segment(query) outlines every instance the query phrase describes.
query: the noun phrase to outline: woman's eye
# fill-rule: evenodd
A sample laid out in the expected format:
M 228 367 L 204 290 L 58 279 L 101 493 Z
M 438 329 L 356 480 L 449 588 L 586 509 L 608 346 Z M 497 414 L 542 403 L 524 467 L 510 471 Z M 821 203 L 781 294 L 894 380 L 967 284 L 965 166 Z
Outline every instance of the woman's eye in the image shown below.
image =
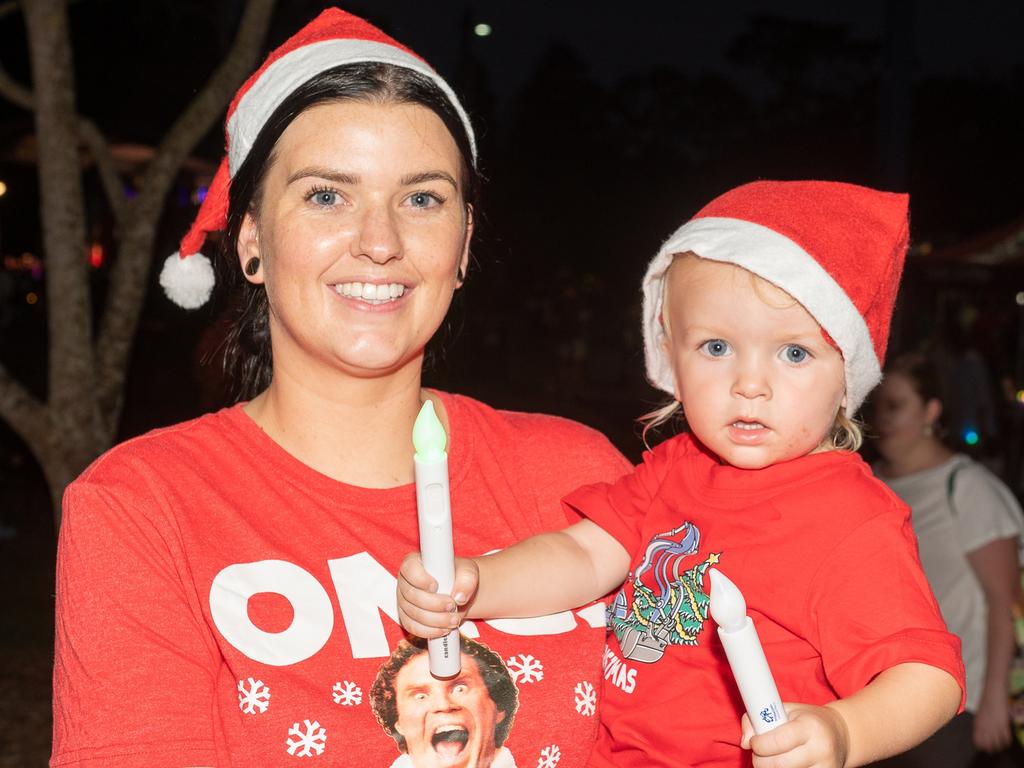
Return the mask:
M 729 344 L 723 340 L 718 339 L 715 339 L 704 342 L 700 348 L 711 357 L 720 357 L 729 353 L 730 349 Z
M 453 687 L 453 692 L 458 693 L 464 693 L 468 690 L 468 686 L 465 684 L 459 684 Z
M 409 203 L 415 208 L 430 208 L 441 204 L 444 200 L 432 193 L 424 192 L 415 192 L 407 198 Z
M 314 189 L 308 198 L 317 205 L 328 207 L 336 205 L 339 200 L 339 195 L 336 191 L 328 189 Z
M 801 363 L 809 357 L 809 354 L 807 350 L 799 345 L 792 344 L 784 347 L 780 354 L 787 362 L 794 363 Z

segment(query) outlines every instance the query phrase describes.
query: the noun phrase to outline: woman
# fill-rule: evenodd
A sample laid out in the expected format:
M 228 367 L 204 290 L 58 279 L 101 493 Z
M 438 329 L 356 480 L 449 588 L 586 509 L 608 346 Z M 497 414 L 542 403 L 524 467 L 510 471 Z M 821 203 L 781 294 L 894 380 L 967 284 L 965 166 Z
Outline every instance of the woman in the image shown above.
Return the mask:
M 982 466 L 963 454 L 955 454 L 941 442 L 939 421 L 943 410 L 938 375 L 925 356 L 914 354 L 898 357 L 889 365 L 874 398 L 876 445 L 881 458 L 874 467 L 876 474 L 910 506 L 922 563 L 949 629 L 960 637 L 967 678 L 966 711 L 918 748 L 891 762 L 897 766 L 968 766 L 981 752 L 1000 756 L 989 761 L 979 758 L 978 765 L 1019 765 L 1019 757 L 1007 756 L 1012 740 L 1007 692 L 1008 672 L 1015 648 L 1012 624 L 1012 606 L 1020 600 L 1018 553 L 1022 523 L 1021 509 L 1009 489 Z
M 436 686 L 407 689 L 423 713 L 417 732 L 397 743 L 377 721 L 368 700 L 373 681 L 403 636 L 395 618 L 395 576 L 402 555 L 418 543 L 410 429 L 423 401 L 431 399 L 447 430 L 456 551 L 481 554 L 567 522 L 558 499 L 579 484 L 616 476 L 628 465 L 603 437 L 581 425 L 550 417 L 496 411 L 473 400 L 420 387 L 424 350 L 464 278 L 473 223 L 476 171 L 471 126 L 449 87 L 419 58 L 363 21 L 331 8 L 275 51 L 236 96 L 227 121 L 228 158 L 164 282 L 178 300 L 194 305 L 206 289 L 177 279 L 205 272 L 196 253 L 207 232 L 227 227 L 227 259 L 245 282 L 245 312 L 235 333 L 235 355 L 248 402 L 133 440 L 104 455 L 68 489 L 59 551 L 53 766 L 292 765 L 295 757 L 321 757 L 333 765 L 493 765 L 583 765 L 595 735 L 594 693 L 599 687 L 604 636 L 602 607 L 532 620 L 465 625 L 462 631 L 499 655 L 518 685 L 518 703 L 499 761 L 473 724 L 470 681 L 455 677 L 441 697 L 430 694 Z M 427 746 L 416 757 L 398 753 L 407 741 Z

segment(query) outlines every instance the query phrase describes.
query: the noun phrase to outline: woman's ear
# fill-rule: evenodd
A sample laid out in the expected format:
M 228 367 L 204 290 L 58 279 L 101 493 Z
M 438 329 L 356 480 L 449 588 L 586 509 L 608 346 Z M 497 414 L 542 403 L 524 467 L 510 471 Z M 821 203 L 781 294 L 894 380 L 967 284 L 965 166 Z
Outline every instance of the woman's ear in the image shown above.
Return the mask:
M 246 212 L 239 232 L 236 249 L 237 255 L 244 279 L 254 284 L 262 284 L 264 280 L 262 260 L 259 243 L 259 234 L 258 225 L 252 214 Z
M 466 218 L 464 240 L 463 248 L 456 275 L 456 288 L 461 288 L 465 280 L 468 268 L 470 253 L 470 245 L 474 228 L 474 210 L 472 204 L 466 204 Z
M 924 413 L 926 424 L 931 427 L 935 426 L 941 416 L 943 409 L 942 402 L 937 398 L 931 398 L 926 401 Z

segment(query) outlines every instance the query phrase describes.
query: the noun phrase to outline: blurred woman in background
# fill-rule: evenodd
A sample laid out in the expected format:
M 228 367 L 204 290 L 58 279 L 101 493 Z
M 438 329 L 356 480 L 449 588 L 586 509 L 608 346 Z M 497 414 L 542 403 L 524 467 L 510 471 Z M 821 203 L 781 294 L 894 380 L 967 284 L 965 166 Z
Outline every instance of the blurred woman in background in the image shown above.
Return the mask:
M 921 354 L 899 356 L 888 365 L 882 383 L 875 393 L 873 426 L 880 458 L 874 466 L 875 474 L 910 506 L 922 563 L 950 631 L 960 636 L 967 677 L 966 711 L 916 749 L 886 762 L 885 766 L 1021 766 L 1021 755 L 1011 730 L 1007 683 L 1014 655 L 1013 608 L 1020 604 L 1021 590 L 1018 551 L 1024 520 L 1020 506 L 1008 487 L 984 467 L 967 456 L 953 452 L 942 442 L 940 422 L 943 410 L 939 375 L 930 360 Z

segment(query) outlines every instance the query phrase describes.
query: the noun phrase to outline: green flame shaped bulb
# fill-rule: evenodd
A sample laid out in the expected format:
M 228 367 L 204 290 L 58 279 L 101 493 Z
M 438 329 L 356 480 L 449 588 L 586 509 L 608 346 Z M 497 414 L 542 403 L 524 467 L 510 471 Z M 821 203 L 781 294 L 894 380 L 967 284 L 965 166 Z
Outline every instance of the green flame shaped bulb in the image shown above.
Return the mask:
M 413 426 L 412 438 L 416 456 L 420 461 L 429 462 L 438 462 L 445 458 L 445 452 L 447 444 L 447 437 L 444 429 L 436 414 L 432 401 L 428 399 L 423 404 Z

